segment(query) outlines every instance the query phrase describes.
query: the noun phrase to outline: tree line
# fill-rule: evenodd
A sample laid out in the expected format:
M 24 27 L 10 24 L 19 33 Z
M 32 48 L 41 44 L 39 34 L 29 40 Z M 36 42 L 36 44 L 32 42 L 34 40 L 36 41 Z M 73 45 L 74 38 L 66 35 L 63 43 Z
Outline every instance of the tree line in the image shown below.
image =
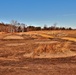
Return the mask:
M 2 22 L 1 24 L 0 22 L 0 33 L 1 31 L 8 32 L 21 32 L 34 31 L 47 30 L 74 30 L 70 27 L 67 28 L 63 27 L 57 27 L 55 23 L 53 26 L 47 27 L 47 25 L 43 25 L 45 26 L 43 28 L 39 26 L 40 27 L 33 26 L 29 25 L 31 26 L 27 26 L 26 24 L 17 22 L 17 21 L 12 20 L 10 23 L 11 24 L 6 24 Z

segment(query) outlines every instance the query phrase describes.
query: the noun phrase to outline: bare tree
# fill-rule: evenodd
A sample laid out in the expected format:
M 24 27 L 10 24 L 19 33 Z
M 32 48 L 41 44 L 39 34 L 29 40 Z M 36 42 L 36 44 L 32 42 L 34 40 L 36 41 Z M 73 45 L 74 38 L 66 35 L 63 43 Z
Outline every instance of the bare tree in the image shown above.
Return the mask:
M 47 25 L 45 24 L 43 29 L 46 30 L 47 30 Z
M 55 28 L 53 29 L 56 29 L 57 23 L 54 23 L 53 27 Z
M 9 23 L 12 25 L 17 25 L 19 23 L 17 21 L 13 20 Z

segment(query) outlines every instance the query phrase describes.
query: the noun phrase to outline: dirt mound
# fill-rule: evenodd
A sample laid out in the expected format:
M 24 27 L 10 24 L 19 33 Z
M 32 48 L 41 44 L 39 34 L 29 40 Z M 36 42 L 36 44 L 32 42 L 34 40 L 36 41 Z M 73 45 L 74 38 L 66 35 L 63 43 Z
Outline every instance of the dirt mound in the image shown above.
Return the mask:
M 51 58 L 64 57 L 72 56 L 76 55 L 76 53 L 71 51 L 69 48 L 70 44 L 70 42 L 57 42 L 53 41 L 55 42 L 51 41 L 53 42 L 39 42 L 41 43 L 37 42 L 37 44 L 36 42 L 37 46 L 32 53 L 28 54 L 25 54 L 26 57 L 30 57 L 28 56 L 35 58 Z
M 68 50 L 68 47 L 69 43 L 47 43 L 49 44 L 44 43 L 40 43 L 36 49 L 34 50 L 34 54 L 49 53 L 53 53 L 64 52 Z
M 4 39 L 25 39 L 21 36 L 15 35 L 9 35 L 3 38 Z
M 5 32 L 0 32 L 0 34 L 5 34 Z

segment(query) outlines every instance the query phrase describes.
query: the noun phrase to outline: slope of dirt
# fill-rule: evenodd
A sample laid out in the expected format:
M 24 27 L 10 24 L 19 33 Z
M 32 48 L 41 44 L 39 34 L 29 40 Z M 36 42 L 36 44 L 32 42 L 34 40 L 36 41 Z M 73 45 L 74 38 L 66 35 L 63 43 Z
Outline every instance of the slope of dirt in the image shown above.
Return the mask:
M 37 58 L 53 58 L 64 57 L 75 56 L 76 54 L 75 52 L 71 51 L 71 49 L 69 48 L 71 44 L 70 42 L 61 42 L 53 41 L 50 41 L 46 42 L 36 42 L 35 41 L 36 47 L 33 52 L 29 53 L 28 55 L 28 53 L 24 55 L 24 57 L 28 57 Z

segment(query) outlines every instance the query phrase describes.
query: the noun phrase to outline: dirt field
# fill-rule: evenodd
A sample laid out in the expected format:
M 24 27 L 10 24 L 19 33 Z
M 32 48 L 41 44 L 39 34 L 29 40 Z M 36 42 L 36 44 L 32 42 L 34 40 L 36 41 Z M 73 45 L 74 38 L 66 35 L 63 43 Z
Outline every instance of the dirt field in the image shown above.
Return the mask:
M 36 31 L 21 33 L 0 33 L 0 75 L 76 75 L 76 30 L 70 30 L 72 31 L 66 30 L 68 31 Z

